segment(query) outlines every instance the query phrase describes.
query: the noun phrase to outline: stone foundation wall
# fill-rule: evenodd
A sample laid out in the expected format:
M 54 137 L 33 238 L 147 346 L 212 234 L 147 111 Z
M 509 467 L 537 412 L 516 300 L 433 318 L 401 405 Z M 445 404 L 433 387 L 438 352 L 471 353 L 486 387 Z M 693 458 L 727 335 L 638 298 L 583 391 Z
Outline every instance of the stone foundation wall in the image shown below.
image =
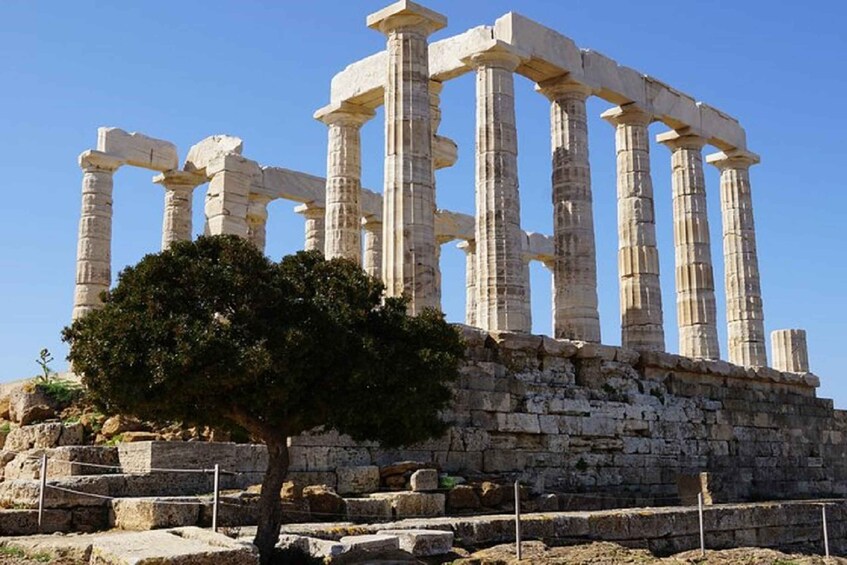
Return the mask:
M 454 425 L 446 437 L 402 450 L 385 450 L 374 444 L 358 444 L 336 434 L 309 434 L 291 439 L 292 477 L 331 483 L 336 467 L 388 464 L 400 460 L 434 461 L 451 474 L 522 479 L 536 491 L 568 493 L 594 500 L 614 500 L 615 505 L 678 503 L 678 476 L 709 472 L 709 486 L 714 502 L 847 495 L 847 460 L 844 456 L 847 412 L 833 409 L 832 401 L 814 397 L 819 380 L 812 374 L 781 373 L 772 369 L 746 369 L 721 361 L 698 361 L 663 353 L 639 353 L 621 348 L 557 340 L 542 336 L 484 332 L 462 326 L 469 356 L 461 371 L 453 407 L 446 416 Z

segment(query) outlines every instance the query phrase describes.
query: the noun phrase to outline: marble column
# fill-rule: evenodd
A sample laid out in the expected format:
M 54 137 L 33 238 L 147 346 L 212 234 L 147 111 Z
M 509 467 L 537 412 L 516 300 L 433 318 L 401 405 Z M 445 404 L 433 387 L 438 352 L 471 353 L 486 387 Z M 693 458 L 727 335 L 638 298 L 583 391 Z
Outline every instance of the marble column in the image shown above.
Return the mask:
M 472 56 L 467 62 L 476 68 L 477 125 L 476 130 L 476 208 L 475 221 L 477 306 L 477 324 L 484 330 L 529 332 L 531 328 L 525 306 L 527 291 L 525 283 L 517 165 L 517 145 L 513 73 L 521 61 L 520 57 L 499 41 L 489 50 Z
M 804 329 L 784 329 L 771 332 L 771 347 L 773 362 L 773 368 L 783 372 L 804 373 L 809 372 L 809 366 L 806 333 Z
M 362 256 L 361 229 L 361 151 L 360 130 L 363 124 L 375 115 L 373 110 L 348 103 L 343 103 L 327 107 L 317 112 L 315 116 L 329 127 L 326 189 L 325 254 L 327 259 L 343 257 L 361 264 Z
M 750 166 L 759 162 L 759 157 L 753 153 L 738 150 L 709 155 L 706 160 L 720 169 L 720 181 L 723 229 L 723 241 L 728 332 L 728 360 L 735 364 L 748 367 L 767 366 L 763 308 L 760 283 L 749 171 Z
M 381 217 L 373 216 L 367 216 L 362 221 L 362 226 L 364 233 L 364 245 L 363 268 L 367 274 L 378 279 L 382 280 L 382 245 L 383 225 Z
M 656 237 L 652 180 L 650 171 L 648 126 L 653 120 L 653 116 L 633 104 L 609 109 L 601 115 L 616 128 L 618 222 L 619 244 L 619 272 L 623 347 L 647 351 L 664 351 L 663 319 L 659 272 L 659 261 Z
M 215 158 L 206 166 L 206 175 L 211 178 L 206 195 L 205 207 L 206 225 L 204 232 L 208 235 L 229 234 L 247 238 L 249 230 L 247 217 L 250 204 L 251 187 L 260 180 L 262 172 L 258 164 L 237 154 L 228 153 Z
M 554 220 L 554 241 L 555 251 L 553 301 L 554 305 L 553 320 L 555 337 L 600 343 L 601 339 L 598 304 L 595 242 L 589 157 L 586 100 L 592 89 L 565 76 L 547 81 L 538 85 L 538 90 L 551 101 L 552 189 Z
M 194 188 L 205 182 L 205 177 L 190 172 L 171 170 L 160 174 L 153 178 L 153 182 L 162 186 L 165 190 L 165 198 L 162 235 L 162 250 L 168 250 L 172 243 L 178 241 L 192 241 L 192 201 Z
M 411 2 L 399 1 L 368 17 L 367 25 L 387 35 L 387 74 L 385 82 L 385 171 L 383 243 L 383 277 L 389 297 L 405 294 L 410 298 L 409 311 L 414 315 L 427 307 L 438 307 L 435 294 L 436 260 L 434 220 L 435 212 L 435 197 L 433 177 L 432 129 L 429 100 L 430 91 L 428 35 L 446 26 L 446 17 Z
M 83 171 L 81 216 L 79 225 L 76 270 L 74 302 L 72 317 L 74 320 L 101 306 L 100 294 L 109 289 L 111 281 L 111 245 L 113 202 L 113 173 L 126 162 L 122 159 L 99 151 L 89 150 L 80 155 L 79 164 Z
M 703 359 L 720 359 L 717 329 L 715 290 L 711 252 L 706 190 L 703 168 L 702 149 L 708 140 L 689 131 L 667 131 L 656 139 L 672 151 L 672 180 L 677 312 L 677 320 L 679 331 L 679 354 L 687 357 Z
M 247 239 L 256 246 L 256 248 L 264 253 L 266 245 L 266 229 L 268 214 L 267 208 L 272 198 L 262 194 L 251 193 L 248 198 L 247 223 L 248 230 Z
M 466 260 L 466 305 L 465 324 L 476 327 L 477 325 L 477 304 L 476 281 L 476 248 L 474 239 L 460 242 L 457 247 L 465 252 Z
M 326 212 L 324 207 L 318 205 L 313 202 L 295 207 L 294 211 L 304 217 L 304 251 L 311 251 L 316 250 L 324 253 L 326 245 L 325 242 L 325 224 Z

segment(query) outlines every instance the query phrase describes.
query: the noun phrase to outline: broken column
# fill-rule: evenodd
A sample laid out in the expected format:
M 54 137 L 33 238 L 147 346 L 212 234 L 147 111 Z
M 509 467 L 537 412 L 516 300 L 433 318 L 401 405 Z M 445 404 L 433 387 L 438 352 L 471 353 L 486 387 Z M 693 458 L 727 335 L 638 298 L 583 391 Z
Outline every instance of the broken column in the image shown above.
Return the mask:
M 717 329 L 714 279 L 711 255 L 710 239 L 705 181 L 702 158 L 702 149 L 708 140 L 688 131 L 668 131 L 656 139 L 672 151 L 672 182 L 677 306 L 677 319 L 679 330 L 679 355 L 703 359 L 720 359 Z
M 706 161 L 720 169 L 720 181 L 723 229 L 723 242 L 725 269 L 726 308 L 728 329 L 728 360 L 735 364 L 748 367 L 767 366 L 763 312 L 749 174 L 749 167 L 759 162 L 759 156 L 749 152 L 737 150 L 709 155 Z
M 476 251 L 475 240 L 467 240 L 460 243 L 456 246 L 465 253 L 466 261 L 466 293 L 465 324 L 476 327 L 478 325 L 476 316 L 477 312 L 476 279 Z
M 382 218 L 375 216 L 367 216 L 362 221 L 362 228 L 364 232 L 364 245 L 363 268 L 367 274 L 378 279 L 382 280 L 382 262 L 383 252 L 382 247 L 383 225 Z
M 316 250 L 325 253 L 325 220 L 326 212 L 324 207 L 313 202 L 296 206 L 294 211 L 304 217 L 304 251 L 311 251 Z
M 80 155 L 79 164 L 83 171 L 81 216 L 79 225 L 74 302 L 72 317 L 76 319 L 101 306 L 100 294 L 109 289 L 111 280 L 111 252 L 113 173 L 125 163 L 124 159 L 99 151 L 89 150 Z
M 165 201 L 163 218 L 162 241 L 162 250 L 168 250 L 172 243 L 178 241 L 192 241 L 192 206 L 193 192 L 196 187 L 205 182 L 205 178 L 199 174 L 176 170 L 172 170 L 160 174 L 153 178 L 153 182 L 162 185 L 165 190 Z
M 771 347 L 773 362 L 773 368 L 783 372 L 804 373 L 809 372 L 809 366 L 806 334 L 805 330 L 799 329 L 784 329 L 771 332 Z
M 650 172 L 648 127 L 653 119 L 652 115 L 632 103 L 605 111 L 601 116 L 616 127 L 617 179 L 620 291 L 623 347 L 646 351 L 664 351 L 663 317 L 659 273 L 659 260 L 656 238 L 652 181 Z
M 592 89 L 565 76 L 546 81 L 538 86 L 538 90 L 551 101 L 552 183 L 555 259 L 553 266 L 553 321 L 555 337 L 593 342 L 600 342 L 601 337 L 598 306 L 595 241 L 593 219 L 586 105 L 586 100 Z
M 212 235 L 230 234 L 247 238 L 249 230 L 247 218 L 251 186 L 261 178 L 261 170 L 257 163 L 234 153 L 227 153 L 215 157 L 206 167 L 206 173 L 210 180 L 205 203 L 206 226 L 205 233 Z
M 383 245 L 383 276 L 388 296 L 399 296 L 405 293 L 410 299 L 409 310 L 414 315 L 426 307 L 438 307 L 435 292 L 436 260 L 434 219 L 435 211 L 435 198 L 433 178 L 432 131 L 429 98 L 429 57 L 427 36 L 446 26 L 446 17 L 411 2 L 401 0 L 366 18 L 368 26 L 386 34 L 388 60 L 385 87 L 385 171 Z
M 248 231 L 247 238 L 256 248 L 263 252 L 265 251 L 266 243 L 266 229 L 268 214 L 268 205 L 272 199 L 266 195 L 258 193 L 250 193 L 248 197 L 247 222 Z
M 523 257 L 517 165 L 517 146 L 513 73 L 521 61 L 521 57 L 505 44 L 497 42 L 490 49 L 472 56 L 467 62 L 476 69 L 477 124 L 476 129 L 476 212 L 475 216 L 477 325 L 485 330 L 527 332 L 531 329 L 525 306 L 527 296 Z
M 361 264 L 362 255 L 361 240 L 361 151 L 360 130 L 363 124 L 375 115 L 373 110 L 347 102 L 322 108 L 314 116 L 329 127 L 328 139 L 327 174 L 325 199 L 326 211 L 324 252 L 327 259 L 341 257 L 349 259 Z

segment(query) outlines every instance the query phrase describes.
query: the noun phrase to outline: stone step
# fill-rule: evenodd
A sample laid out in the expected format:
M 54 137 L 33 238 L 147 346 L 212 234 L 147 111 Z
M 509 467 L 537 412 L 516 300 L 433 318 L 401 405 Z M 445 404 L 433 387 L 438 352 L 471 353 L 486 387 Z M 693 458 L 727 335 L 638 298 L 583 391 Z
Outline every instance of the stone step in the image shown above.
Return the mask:
M 213 512 L 213 496 L 207 495 L 200 497 L 162 497 L 120 498 L 111 500 L 110 527 L 126 530 L 146 530 L 190 526 L 211 527 Z M 258 521 L 258 498 L 242 498 L 235 496 L 221 496 L 219 501 L 218 527 L 238 527 L 255 525 Z
M 398 538 L 400 549 L 408 552 L 417 557 L 427 557 L 446 554 L 451 552 L 453 547 L 454 535 L 452 531 L 447 531 L 412 529 L 405 530 L 401 529 L 378 530 L 377 535 L 389 536 Z
M 4 474 L 5 480 L 28 479 L 40 479 L 41 455 L 47 455 L 47 478 L 52 478 L 87 475 L 116 474 L 120 472 L 117 448 L 108 446 L 64 446 L 55 448 L 43 449 L 34 449 L 18 453 L 16 457 L 6 464 Z
M 38 511 L 27 509 L 2 509 L 0 513 L 0 536 L 19 536 L 39 533 L 38 520 Z M 72 521 L 72 516 L 70 512 L 59 510 L 46 510 L 43 515 L 41 533 L 67 532 L 71 531 Z

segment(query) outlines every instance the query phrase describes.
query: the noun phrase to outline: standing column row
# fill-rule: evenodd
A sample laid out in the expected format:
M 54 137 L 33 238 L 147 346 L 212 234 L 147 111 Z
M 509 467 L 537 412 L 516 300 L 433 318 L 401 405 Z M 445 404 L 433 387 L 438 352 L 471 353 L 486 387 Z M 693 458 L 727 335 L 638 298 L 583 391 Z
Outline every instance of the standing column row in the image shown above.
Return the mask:
M 435 199 L 433 172 L 428 35 L 447 25 L 444 16 L 413 3 L 400 1 L 368 17 L 367 25 L 387 35 L 388 64 L 385 85 L 385 168 L 383 244 L 383 279 L 389 296 L 408 295 L 410 313 L 417 314 L 427 307 L 437 308 L 435 289 L 436 280 Z

